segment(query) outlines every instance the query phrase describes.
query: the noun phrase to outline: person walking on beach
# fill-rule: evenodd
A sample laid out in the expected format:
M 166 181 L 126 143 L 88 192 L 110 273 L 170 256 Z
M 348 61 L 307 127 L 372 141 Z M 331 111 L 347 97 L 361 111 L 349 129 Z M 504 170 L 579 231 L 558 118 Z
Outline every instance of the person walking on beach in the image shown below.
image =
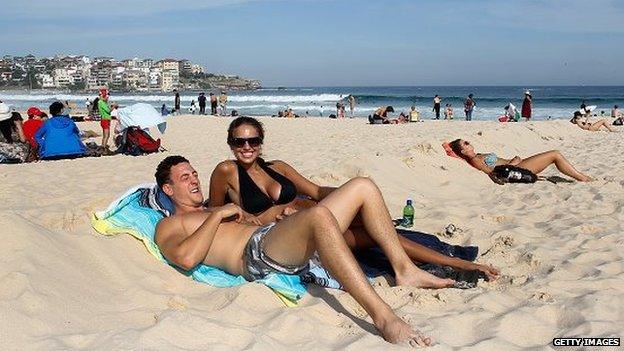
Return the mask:
M 173 114 L 180 114 L 181 110 L 181 106 L 180 95 L 176 88 L 175 90 L 174 88 L 175 97 L 174 95 L 174 107 Z
M 198 97 L 199 111 L 199 115 L 205 115 L 206 101 L 205 93 L 203 92 L 201 92 Z
M 472 93 L 468 95 L 468 96 L 464 103 L 464 109 L 467 121 L 471 121 L 472 119 L 472 114 L 476 104 L 475 100 L 473 99 L 473 95 Z
M 98 109 L 101 119 L 100 123 L 102 130 L 102 141 L 101 148 L 104 153 L 110 153 L 108 145 L 110 134 L 110 126 L 112 117 L 110 113 L 111 113 L 111 108 L 108 103 L 109 97 L 109 92 L 107 88 L 101 88 L 98 101 Z
M 217 114 L 218 101 L 217 96 L 212 93 L 209 94 L 209 95 L 211 107 L 211 114 L 216 116 Z
M 527 123 L 531 118 L 532 110 L 532 97 L 530 91 L 526 90 L 525 95 L 522 106 L 521 111 L 521 116 L 526 119 Z
M 226 108 L 227 108 L 228 99 L 227 94 L 225 91 L 221 91 L 221 95 L 219 97 L 219 102 L 221 109 L 221 114 L 222 116 L 226 116 L 227 114 Z
M 348 100 L 350 111 L 350 118 L 353 118 L 354 116 L 354 111 L 356 103 L 356 100 L 354 96 L 350 94 L 348 98 Z
M 433 99 L 433 110 L 435 113 L 435 119 L 440 119 L 441 101 L 443 100 L 438 96 L 440 95 L 435 95 Z

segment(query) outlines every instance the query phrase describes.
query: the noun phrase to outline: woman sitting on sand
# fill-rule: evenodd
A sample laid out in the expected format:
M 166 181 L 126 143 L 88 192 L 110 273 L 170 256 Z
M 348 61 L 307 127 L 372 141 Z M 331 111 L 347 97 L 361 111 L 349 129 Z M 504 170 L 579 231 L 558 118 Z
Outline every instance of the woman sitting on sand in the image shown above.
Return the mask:
M 580 111 L 575 111 L 574 116 L 570 122 L 574 123 L 582 129 L 590 131 L 600 131 L 601 127 L 605 127 L 609 132 L 615 132 L 616 130 L 610 127 L 609 123 L 606 119 L 602 119 L 596 122 L 592 123 L 588 122 L 586 118 L 585 122 L 580 120 L 584 117 Z
M 586 182 L 591 180 L 591 178 L 576 170 L 566 158 L 557 150 L 553 150 L 537 154 L 524 159 L 516 156 L 511 159 L 500 158 L 495 153 L 488 153 L 484 154 L 476 153 L 473 147 L 467 140 L 457 139 L 448 144 L 452 151 L 458 156 L 465 160 L 474 167 L 489 175 L 492 180 L 498 183 L 498 180 L 494 178 L 493 173 L 494 167 L 501 165 L 511 165 L 526 169 L 537 175 L 553 163 L 560 172 L 579 181 Z
M 298 210 L 312 206 L 336 189 L 332 187 L 323 187 L 313 183 L 297 172 L 293 167 L 282 161 L 276 160 L 268 162 L 260 158 L 264 134 L 264 129 L 258 120 L 248 117 L 239 117 L 230 124 L 228 131 L 228 143 L 236 160 L 227 160 L 218 164 L 211 174 L 209 206 L 221 206 L 228 202 L 237 203 L 245 212 L 246 220 L 258 225 L 270 223 L 292 214 Z M 415 261 L 449 266 L 465 270 L 478 270 L 484 272 L 490 280 L 498 278 L 500 271 L 493 267 L 446 256 L 399 235 L 400 242 L 411 259 Z M 344 235 L 347 242 L 351 249 L 362 249 L 371 247 L 374 243 L 361 225 L 353 224 Z M 297 194 L 306 196 L 311 199 L 297 198 Z

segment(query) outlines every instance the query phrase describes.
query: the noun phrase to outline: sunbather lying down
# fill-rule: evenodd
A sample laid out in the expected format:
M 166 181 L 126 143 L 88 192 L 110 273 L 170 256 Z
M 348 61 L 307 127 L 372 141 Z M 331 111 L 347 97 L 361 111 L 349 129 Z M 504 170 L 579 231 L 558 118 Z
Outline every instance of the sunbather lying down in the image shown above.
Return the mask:
M 493 176 L 494 167 L 501 165 L 511 165 L 520 167 L 528 170 L 536 174 L 540 173 L 552 164 L 554 164 L 560 172 L 579 181 L 585 182 L 593 180 L 591 178 L 575 169 L 573 165 L 557 150 L 548 151 L 534 155 L 524 159 L 516 156 L 511 159 L 500 158 L 495 153 L 476 153 L 473 147 L 467 140 L 457 139 L 449 143 L 450 149 L 458 156 L 465 160 L 474 167 L 486 173 L 493 181 L 498 182 Z
M 576 111 L 573 118 L 571 120 L 572 123 L 576 124 L 579 128 L 590 131 L 599 131 L 603 127 L 610 132 L 615 132 L 616 130 L 609 126 L 609 121 L 602 119 L 598 121 L 591 123 L 586 118 L 582 121 L 583 117 L 580 111 Z

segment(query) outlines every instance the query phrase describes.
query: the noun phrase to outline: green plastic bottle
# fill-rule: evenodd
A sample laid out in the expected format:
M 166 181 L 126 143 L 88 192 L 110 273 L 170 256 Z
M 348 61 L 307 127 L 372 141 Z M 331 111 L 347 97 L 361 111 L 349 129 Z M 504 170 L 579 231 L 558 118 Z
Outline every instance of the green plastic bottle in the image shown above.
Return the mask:
M 407 199 L 407 202 L 403 210 L 403 226 L 406 227 L 412 227 L 414 222 L 414 208 L 412 204 L 412 199 Z

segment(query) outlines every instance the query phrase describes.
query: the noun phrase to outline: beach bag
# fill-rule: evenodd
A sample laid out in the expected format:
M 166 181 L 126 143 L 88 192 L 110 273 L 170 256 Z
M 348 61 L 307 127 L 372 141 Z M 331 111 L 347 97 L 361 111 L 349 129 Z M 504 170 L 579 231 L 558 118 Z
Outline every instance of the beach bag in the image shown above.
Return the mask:
M 129 126 L 126 130 L 122 138 L 119 148 L 122 153 L 135 156 L 158 152 L 161 148 L 161 139 L 154 140 L 147 132 L 136 126 Z
M 618 126 L 620 126 L 624 124 L 624 118 L 620 117 L 621 118 L 617 118 L 612 124 Z
M 509 165 L 498 165 L 493 170 L 493 176 L 499 180 L 504 183 L 535 183 L 538 179 L 537 175 L 530 171 L 526 169 L 515 166 Z

